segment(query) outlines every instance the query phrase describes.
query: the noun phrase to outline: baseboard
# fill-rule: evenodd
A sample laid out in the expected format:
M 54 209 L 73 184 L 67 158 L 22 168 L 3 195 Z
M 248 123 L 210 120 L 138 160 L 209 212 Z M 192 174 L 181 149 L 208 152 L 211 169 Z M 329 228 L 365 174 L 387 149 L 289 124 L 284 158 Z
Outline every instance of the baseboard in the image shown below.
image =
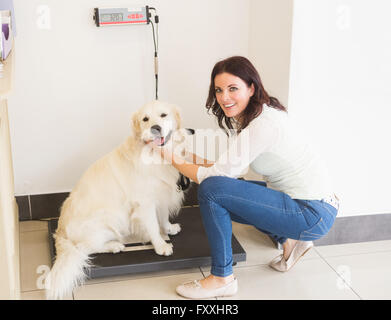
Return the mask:
M 372 215 L 364 215 L 345 217 L 337 217 L 333 226 L 327 235 L 313 242 L 317 246 L 375 241 L 384 240 L 391 240 L 391 214 L 374 214 Z M 16 199 L 19 210 L 19 221 L 47 219 L 59 216 L 61 206 L 63 202 L 70 193 L 54 193 L 52 194 L 47 194 L 24 196 L 17 196 Z M 190 189 L 185 192 L 185 201 L 183 205 L 185 207 L 198 205 L 197 195 L 198 185 L 193 183 Z
M 48 219 L 52 218 L 59 217 L 62 204 L 69 195 L 69 192 L 64 192 L 62 193 L 53 193 L 29 195 L 20 196 L 16 196 L 16 200 L 19 210 L 19 221 Z M 190 207 L 198 204 L 197 191 L 198 193 L 198 185 L 192 182 L 190 186 L 185 192 L 183 207 Z
M 372 215 L 364 215 L 344 217 L 337 217 L 330 231 L 326 235 L 319 239 L 314 241 L 314 246 L 320 246 L 340 244 L 365 242 L 387 240 L 391 240 L 391 214 L 374 214 Z M 282 249 L 282 246 L 272 239 L 278 249 Z
M 330 230 L 328 234 L 318 240 L 314 241 L 314 244 L 319 246 L 324 245 L 328 245 L 350 243 L 367 242 L 372 241 L 391 240 L 391 214 L 375 214 L 371 215 L 366 215 L 343 217 L 337 217 L 332 228 Z

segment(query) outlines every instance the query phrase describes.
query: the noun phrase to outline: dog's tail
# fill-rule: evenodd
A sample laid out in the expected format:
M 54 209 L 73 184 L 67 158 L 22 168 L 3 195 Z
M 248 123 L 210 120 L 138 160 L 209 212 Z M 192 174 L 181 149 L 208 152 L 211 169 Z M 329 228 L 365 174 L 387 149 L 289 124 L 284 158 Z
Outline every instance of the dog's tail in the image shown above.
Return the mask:
M 90 266 L 90 261 L 87 253 L 84 252 L 73 244 L 72 241 L 56 234 L 55 238 L 56 240 L 56 248 L 57 254 L 55 262 L 51 270 L 48 274 L 45 281 L 46 295 L 46 299 L 62 299 L 72 293 L 73 288 L 84 283 L 85 279 L 87 278 L 86 271 Z

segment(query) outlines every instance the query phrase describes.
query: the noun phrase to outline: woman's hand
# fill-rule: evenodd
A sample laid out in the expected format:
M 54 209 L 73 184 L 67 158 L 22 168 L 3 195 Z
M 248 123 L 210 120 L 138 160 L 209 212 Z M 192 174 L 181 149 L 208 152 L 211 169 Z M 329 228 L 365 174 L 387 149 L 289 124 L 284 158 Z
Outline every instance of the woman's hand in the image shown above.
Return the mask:
M 174 167 L 185 176 L 189 178 L 198 184 L 197 173 L 199 165 L 189 162 L 174 153 L 172 143 L 162 147 L 153 142 L 148 143 L 153 150 L 153 151 L 157 153 L 166 161 Z

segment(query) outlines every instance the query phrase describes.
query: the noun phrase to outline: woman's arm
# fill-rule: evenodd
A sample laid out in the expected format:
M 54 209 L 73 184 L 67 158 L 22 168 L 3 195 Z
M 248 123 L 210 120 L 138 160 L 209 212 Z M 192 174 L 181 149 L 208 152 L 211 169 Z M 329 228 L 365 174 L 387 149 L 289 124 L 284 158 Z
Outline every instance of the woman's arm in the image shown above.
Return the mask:
M 178 171 L 198 184 L 199 182 L 197 177 L 198 169 L 201 167 L 210 167 L 214 165 L 214 163 L 197 156 L 197 155 L 186 151 L 186 158 L 190 158 L 190 161 L 187 161 L 184 157 L 180 156 L 169 149 L 162 148 L 155 145 L 151 141 L 151 146 L 155 151 L 159 153 L 162 158 L 167 161 L 178 170 Z
M 187 153 L 187 159 L 188 159 L 194 164 L 196 164 L 200 166 L 206 167 L 210 167 L 214 165 L 214 162 L 210 161 L 206 159 L 204 159 L 200 157 L 195 154 L 188 152 Z
M 280 134 L 279 124 L 274 121 L 267 118 L 257 118 L 252 121 L 252 123 L 238 134 L 229 138 L 229 144 L 227 150 L 220 154 L 218 159 L 214 165 L 208 168 L 202 167 L 197 172 L 198 183 L 202 183 L 203 180 L 211 176 L 224 176 L 234 178 L 239 177 L 254 160 L 258 156 L 262 153 L 265 152 L 275 144 Z
M 213 164 L 191 153 L 193 161 L 187 161 L 182 157 L 169 150 L 164 151 L 165 149 L 157 146 L 153 146 L 154 150 L 160 152 L 161 156 L 175 167 L 178 171 L 198 184 L 208 177 L 213 176 L 225 176 L 234 178 L 239 176 L 243 171 L 259 154 L 266 151 L 275 144 L 279 136 L 279 128 L 275 123 L 265 119 L 257 122 L 254 121 L 237 136 L 233 137 L 230 142 L 227 150 L 220 155 L 218 160 Z M 197 157 L 199 162 L 207 164 L 201 165 L 197 163 Z
M 185 176 L 189 178 L 198 184 L 199 184 L 197 176 L 198 170 L 201 166 L 206 167 L 211 167 L 214 163 L 197 156 L 196 154 L 191 153 L 187 153 L 187 156 L 193 161 L 188 161 L 174 153 L 170 152 L 164 152 L 164 148 L 160 150 L 161 155 L 164 159 L 168 161 L 180 172 Z
M 172 154 L 171 157 L 167 156 L 165 156 L 165 159 L 169 161 L 175 168 L 185 176 L 189 178 L 198 184 L 199 184 L 197 176 L 198 168 L 199 170 L 200 165 L 193 163 L 187 161 L 180 157 L 175 154 Z

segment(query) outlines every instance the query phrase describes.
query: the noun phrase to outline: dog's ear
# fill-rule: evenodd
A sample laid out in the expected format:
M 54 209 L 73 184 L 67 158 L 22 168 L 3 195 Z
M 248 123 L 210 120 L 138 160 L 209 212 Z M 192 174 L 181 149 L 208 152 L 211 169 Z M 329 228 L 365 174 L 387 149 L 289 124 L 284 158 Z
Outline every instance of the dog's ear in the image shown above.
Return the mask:
M 135 112 L 131 117 L 131 122 L 132 130 L 135 136 L 139 135 L 140 131 L 140 127 L 139 118 L 138 112 Z
M 175 129 L 180 129 L 181 127 L 181 117 L 179 109 L 177 106 L 173 105 L 173 109 L 175 117 L 175 119 L 177 124 L 177 128 Z

